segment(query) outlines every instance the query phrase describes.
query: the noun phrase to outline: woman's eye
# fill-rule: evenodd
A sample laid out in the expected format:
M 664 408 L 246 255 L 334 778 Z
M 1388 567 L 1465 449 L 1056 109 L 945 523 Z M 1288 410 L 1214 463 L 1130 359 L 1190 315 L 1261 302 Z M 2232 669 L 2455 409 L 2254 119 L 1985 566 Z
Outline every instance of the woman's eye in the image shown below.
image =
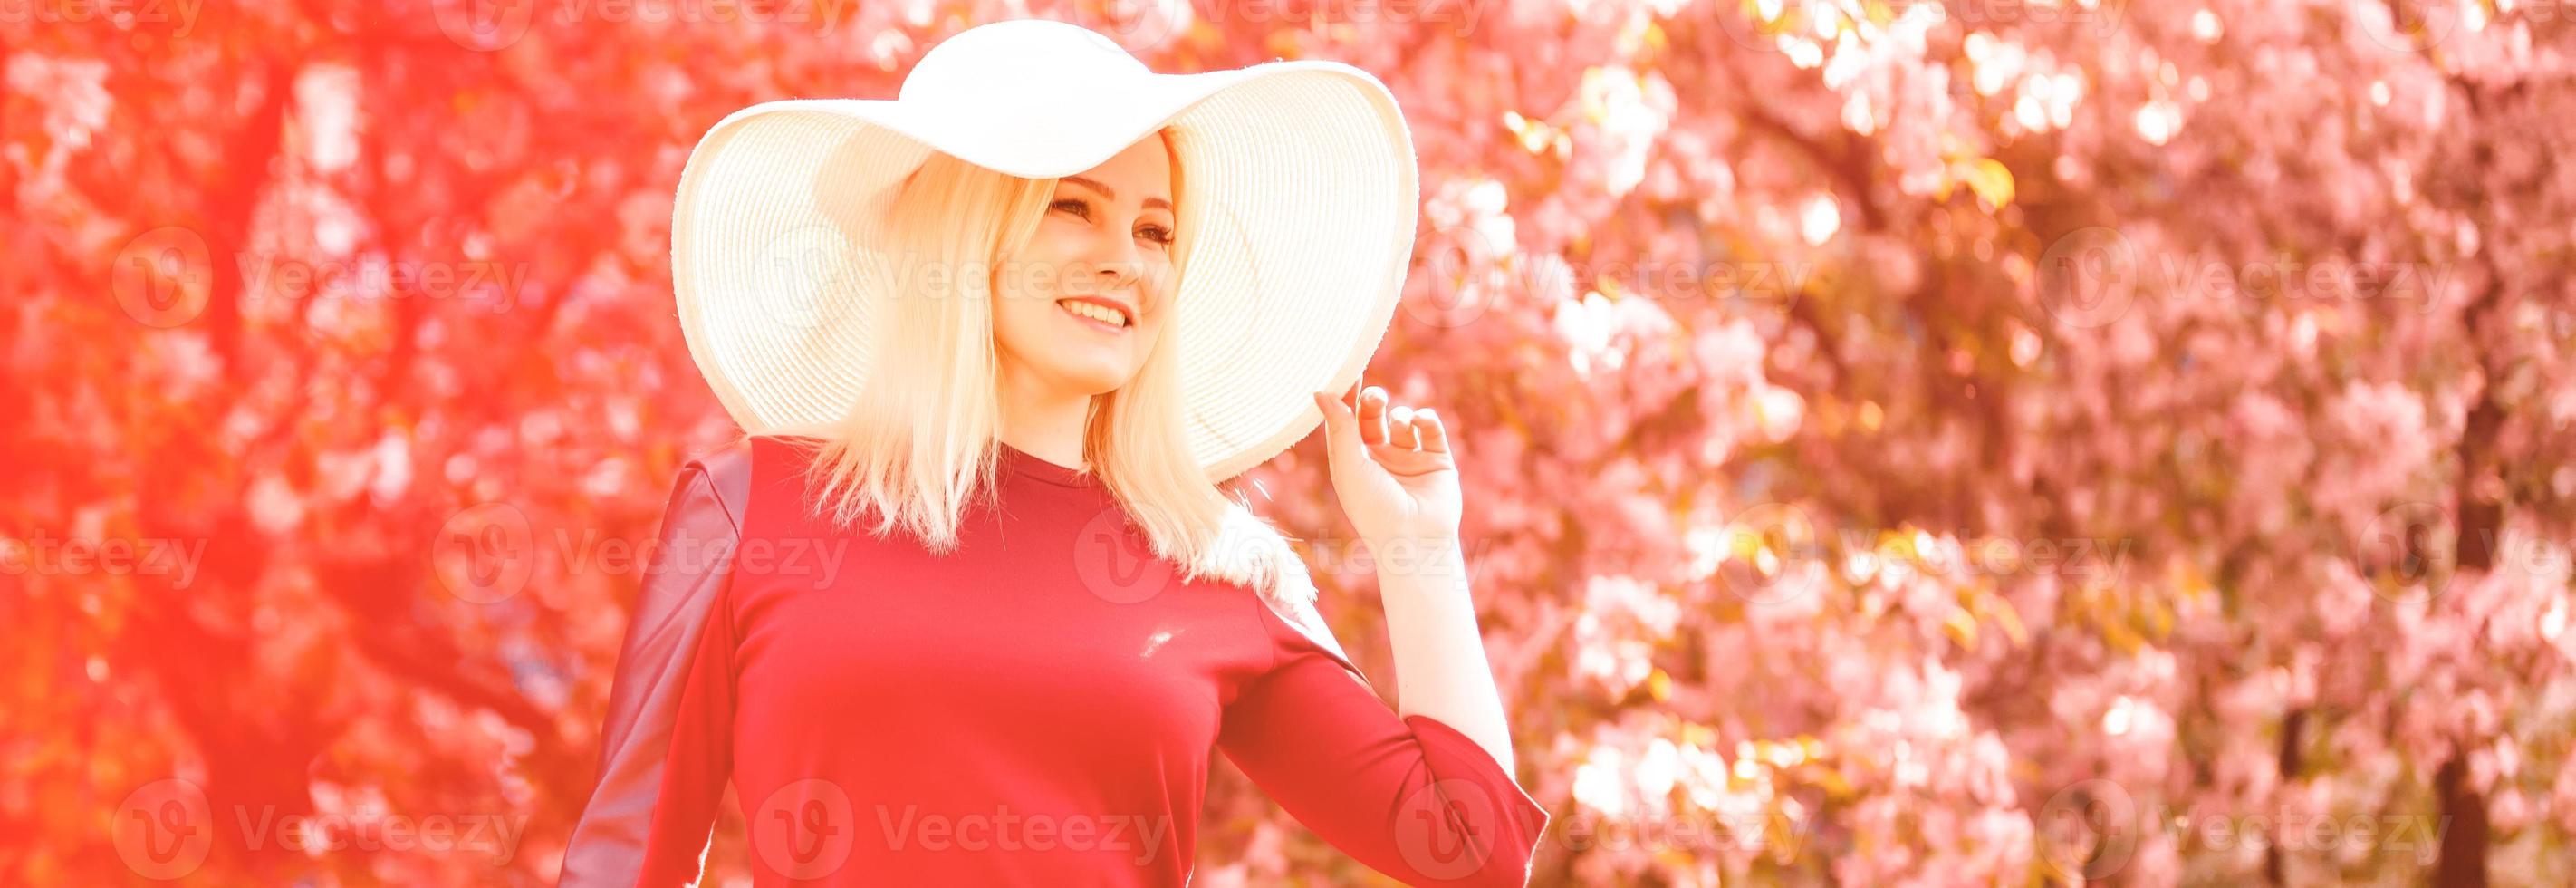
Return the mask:
M 1169 247 L 1175 242 L 1176 236 L 1171 229 L 1158 225 L 1147 225 L 1139 228 L 1137 234 L 1152 242 Z M 1053 201 L 1050 205 L 1050 209 L 1067 211 L 1087 220 L 1091 219 L 1091 209 L 1087 201 L 1074 198 Z

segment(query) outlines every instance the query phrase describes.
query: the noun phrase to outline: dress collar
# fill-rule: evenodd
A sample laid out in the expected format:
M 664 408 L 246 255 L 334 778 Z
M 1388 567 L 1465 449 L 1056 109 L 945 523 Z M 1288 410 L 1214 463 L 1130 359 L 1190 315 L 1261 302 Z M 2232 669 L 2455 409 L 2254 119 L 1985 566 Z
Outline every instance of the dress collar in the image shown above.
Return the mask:
M 1096 474 L 1053 463 L 1022 451 L 996 439 L 999 464 L 1004 471 L 1062 486 L 1088 488 L 1098 488 L 1104 486 Z

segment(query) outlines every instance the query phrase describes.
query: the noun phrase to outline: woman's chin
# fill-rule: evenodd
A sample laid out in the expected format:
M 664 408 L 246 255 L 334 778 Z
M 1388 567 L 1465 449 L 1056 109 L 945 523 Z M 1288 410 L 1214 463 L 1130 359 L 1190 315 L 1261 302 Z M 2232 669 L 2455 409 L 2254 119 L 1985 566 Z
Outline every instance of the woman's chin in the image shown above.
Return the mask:
M 1086 395 L 1096 395 L 1108 393 L 1125 385 L 1133 377 L 1133 369 L 1122 363 L 1097 362 L 1057 367 L 1052 375 L 1061 380 L 1071 389 Z

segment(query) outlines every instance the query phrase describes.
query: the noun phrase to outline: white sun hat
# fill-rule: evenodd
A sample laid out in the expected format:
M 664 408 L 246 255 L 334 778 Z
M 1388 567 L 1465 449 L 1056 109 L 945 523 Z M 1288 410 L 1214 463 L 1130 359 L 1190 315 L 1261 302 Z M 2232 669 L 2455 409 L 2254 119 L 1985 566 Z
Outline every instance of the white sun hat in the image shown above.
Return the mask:
M 1102 34 L 1058 20 L 1024 19 L 978 25 L 932 47 L 906 76 L 894 100 L 802 99 L 765 102 L 725 116 L 694 147 L 678 182 L 672 231 L 672 275 L 679 317 L 692 356 L 730 415 L 750 433 L 841 419 L 865 384 L 870 318 L 901 276 L 878 216 L 897 185 L 935 150 L 1014 177 L 1051 178 L 1082 173 L 1168 125 L 1181 179 L 1175 238 L 1192 250 L 1166 329 L 1177 336 L 1188 443 L 1213 482 L 1231 478 L 1291 447 L 1322 421 L 1309 393 L 1345 391 L 1357 378 L 1389 326 L 1410 258 L 1417 220 L 1418 174 L 1411 136 L 1389 89 L 1361 68 L 1326 60 L 1280 60 L 1197 74 L 1157 74 Z

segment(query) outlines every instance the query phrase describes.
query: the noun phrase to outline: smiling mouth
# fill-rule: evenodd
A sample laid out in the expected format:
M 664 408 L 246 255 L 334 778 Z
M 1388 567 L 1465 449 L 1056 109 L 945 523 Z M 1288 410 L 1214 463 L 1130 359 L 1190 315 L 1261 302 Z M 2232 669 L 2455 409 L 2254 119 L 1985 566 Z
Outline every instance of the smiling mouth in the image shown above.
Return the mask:
M 1060 300 L 1055 304 L 1066 314 L 1104 331 L 1124 332 L 1133 326 L 1132 322 L 1123 312 L 1093 303 L 1070 300 Z

